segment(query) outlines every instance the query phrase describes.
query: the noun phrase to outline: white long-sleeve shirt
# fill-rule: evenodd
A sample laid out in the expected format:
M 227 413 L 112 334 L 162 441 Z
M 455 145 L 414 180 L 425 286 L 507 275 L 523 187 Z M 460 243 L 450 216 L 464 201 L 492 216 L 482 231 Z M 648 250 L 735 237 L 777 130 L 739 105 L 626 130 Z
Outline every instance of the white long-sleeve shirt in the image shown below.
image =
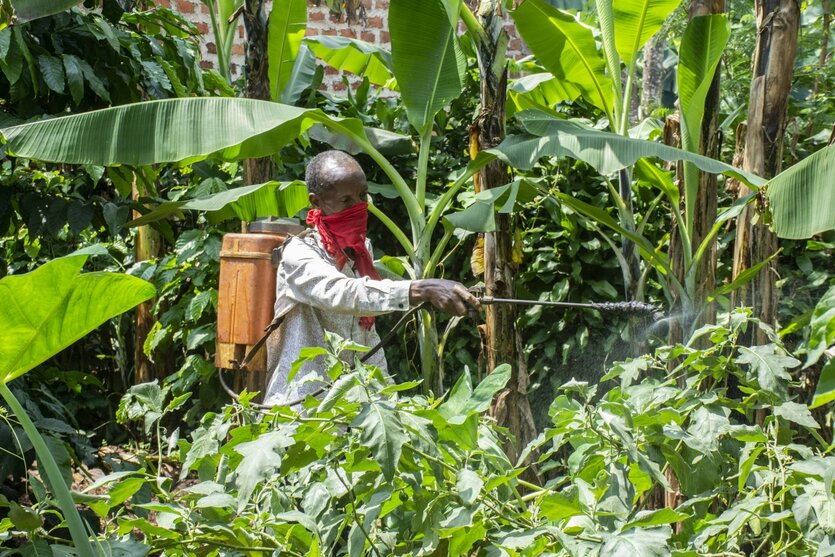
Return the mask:
M 322 386 L 321 382 L 308 380 L 317 377 L 325 377 L 325 359 L 321 356 L 305 362 L 289 384 L 287 378 L 303 347 L 326 347 L 324 331 L 328 331 L 371 348 L 381 341 L 375 329 L 367 330 L 359 325 L 359 317 L 374 316 L 394 311 L 405 311 L 410 308 L 409 297 L 410 281 L 376 280 L 358 275 L 350 259 L 341 270 L 337 270 L 334 258 L 324 250 L 317 230 L 301 238 L 292 238 L 284 247 L 277 274 L 275 316 L 285 315 L 284 321 L 268 342 L 268 365 L 272 372 L 264 398 L 265 404 L 284 404 L 298 399 Z M 378 351 L 367 363 L 386 371 L 387 367 L 383 351 Z M 343 355 L 346 361 L 351 364 L 357 353 Z M 371 254 L 370 241 L 365 243 Z

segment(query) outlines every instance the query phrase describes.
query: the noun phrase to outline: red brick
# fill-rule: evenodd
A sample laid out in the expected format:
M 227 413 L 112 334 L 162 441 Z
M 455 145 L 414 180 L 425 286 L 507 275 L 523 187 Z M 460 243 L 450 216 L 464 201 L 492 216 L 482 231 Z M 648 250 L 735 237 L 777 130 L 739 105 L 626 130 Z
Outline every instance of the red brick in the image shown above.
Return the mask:
M 332 89 L 335 91 L 344 91 L 346 88 L 344 82 L 340 81 L 335 81 L 332 85 Z
M 194 24 L 200 34 L 204 35 L 208 35 L 209 31 L 208 24 L 204 22 L 195 22 Z
M 238 72 L 238 65 L 233 63 L 231 63 L 230 66 L 230 72 L 232 75 L 236 75 Z
M 231 46 L 231 51 L 233 55 L 244 55 L 244 45 L 240 43 L 233 43 L 232 48 Z
M 200 67 L 203 69 L 214 69 L 214 64 L 212 61 L 208 60 L 201 60 L 200 63 Z
M 523 48 L 523 44 L 521 40 L 517 38 L 514 38 L 509 41 L 509 50 L 514 51 L 521 51 Z
M 376 42 L 376 38 L 374 34 L 370 32 L 366 31 L 362 31 L 364 32 L 361 32 L 361 39 L 365 41 L 373 43 Z
M 338 75 L 339 71 L 334 68 L 330 66 L 325 66 L 324 71 L 325 75 Z
M 337 33 L 338 32 L 334 29 L 325 29 L 321 31 L 322 36 L 323 35 L 336 35 Z
M 209 8 L 206 4 L 202 4 L 202 2 L 200 8 L 201 13 L 205 14 L 209 14 Z
M 213 42 L 209 42 L 207 43 L 206 44 L 206 49 L 208 53 L 212 54 L 216 54 L 217 50 L 216 46 Z
M 386 44 L 391 42 L 390 38 L 390 34 L 389 31 L 384 30 L 380 32 L 380 36 L 379 43 L 382 44 Z
M 177 0 L 176 4 L 176 8 L 179 13 L 184 14 L 191 14 L 195 13 L 195 4 L 190 1 L 186 0 Z
M 325 17 L 325 15 L 323 11 L 322 11 L 316 10 L 318 11 L 311 11 L 308 16 L 309 21 L 324 21 Z
M 366 26 L 370 28 L 383 29 L 383 22 L 382 18 L 378 17 L 372 17 L 367 19 Z
M 239 25 L 238 30 L 238 35 L 240 38 L 244 38 L 245 36 L 245 29 L 243 25 Z
M 356 33 L 353 29 L 347 28 L 339 30 L 339 34 L 340 36 L 345 37 L 356 38 Z
M 156 0 L 155 4 L 160 7 L 166 8 L 170 8 L 170 0 Z

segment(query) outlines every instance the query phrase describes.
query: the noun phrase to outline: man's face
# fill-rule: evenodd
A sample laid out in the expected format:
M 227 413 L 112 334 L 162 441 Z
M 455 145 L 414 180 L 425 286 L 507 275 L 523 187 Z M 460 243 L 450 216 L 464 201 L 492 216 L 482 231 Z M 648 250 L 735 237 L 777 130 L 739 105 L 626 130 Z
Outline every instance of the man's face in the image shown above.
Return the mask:
M 323 215 L 328 215 L 348 209 L 361 202 L 368 201 L 368 188 L 365 176 L 361 168 L 357 165 L 338 166 L 334 164 L 328 166 L 325 170 L 327 181 L 331 186 L 319 194 L 309 194 L 309 199 L 312 206 L 317 209 L 321 209 Z

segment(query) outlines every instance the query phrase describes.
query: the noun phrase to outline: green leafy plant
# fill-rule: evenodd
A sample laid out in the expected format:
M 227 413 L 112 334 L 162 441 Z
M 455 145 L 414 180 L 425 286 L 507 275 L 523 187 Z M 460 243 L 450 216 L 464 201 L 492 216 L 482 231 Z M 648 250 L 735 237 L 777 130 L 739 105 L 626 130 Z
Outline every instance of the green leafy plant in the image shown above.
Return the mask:
M 106 273 L 80 274 L 86 256 L 71 256 L 52 261 L 29 274 L 5 277 L 0 282 L 0 294 L 10 303 L 4 303 L 0 311 L 0 392 L 33 445 L 70 530 L 75 545 L 82 555 L 93 555 L 93 549 L 63 478 L 47 445 L 25 411 L 6 384 L 36 366 L 85 335 L 103 322 L 152 297 L 156 291 L 150 284 L 129 276 Z

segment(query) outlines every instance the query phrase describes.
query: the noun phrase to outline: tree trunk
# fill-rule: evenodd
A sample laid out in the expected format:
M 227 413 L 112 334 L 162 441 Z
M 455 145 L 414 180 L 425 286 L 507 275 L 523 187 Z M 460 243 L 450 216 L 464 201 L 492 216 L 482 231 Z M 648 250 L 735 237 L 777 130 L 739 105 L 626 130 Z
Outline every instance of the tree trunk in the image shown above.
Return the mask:
M 266 0 L 246 0 L 243 15 L 246 34 L 245 55 L 245 86 L 244 95 L 248 98 L 264 100 L 271 100 L 268 72 L 268 15 L 266 9 Z M 244 160 L 244 181 L 246 185 L 260 184 L 272 180 L 274 173 L 274 164 L 271 157 Z M 265 392 L 269 373 L 247 371 L 245 376 L 236 376 L 235 387 L 239 390 L 245 388 L 251 392 L 256 391 Z M 246 230 L 242 222 L 242 229 Z
M 266 9 L 266 0 L 246 0 L 243 14 L 246 33 L 245 58 L 245 97 L 254 99 L 271 100 L 268 72 L 268 15 Z M 270 157 L 245 160 L 245 184 L 250 185 L 267 182 L 273 178 L 274 164 Z
M 134 355 L 135 368 L 134 384 L 146 383 L 165 376 L 144 352 L 144 344 L 155 322 L 152 311 L 156 298 L 137 305 L 136 318 Z M 137 227 L 136 232 L 134 249 L 136 262 L 152 259 L 160 255 L 161 241 L 159 233 L 148 225 Z M 134 171 L 132 183 L 132 195 L 135 201 L 140 197 L 148 194 L 139 184 Z M 133 211 L 133 219 L 138 218 L 143 215 L 137 211 Z
M 487 370 L 491 373 L 499 364 L 506 363 L 512 366 L 512 376 L 506 387 L 497 396 L 490 410 L 500 426 L 507 427 L 518 444 L 514 447 L 507 447 L 509 459 L 515 461 L 523 447 L 535 438 L 536 431 L 528 399 L 529 380 L 520 336 L 516 328 L 516 310 L 514 305 L 501 304 L 486 306 Z M 471 130 L 472 137 L 476 138 L 478 151 L 499 145 L 504 136 L 507 71 L 505 56 L 507 37 L 504 31 L 501 4 L 498 0 L 482 0 L 477 11 L 478 20 L 488 37 L 478 44 L 478 59 L 481 82 L 480 98 L 481 109 Z M 517 268 L 512 256 L 512 215 L 496 214 L 496 232 L 484 234 L 484 253 L 485 289 L 488 296 L 510 298 L 514 297 L 514 278 Z M 509 180 L 505 164 L 496 160 L 483 169 L 477 177 L 483 189 L 505 186 Z
M 667 43 L 665 24 L 656 35 L 652 37 L 643 49 L 644 60 L 643 65 L 642 90 L 638 118 L 643 119 L 649 116 L 654 109 L 660 106 L 663 92 L 664 72 L 663 64 Z
M 781 171 L 782 155 L 788 98 L 791 87 L 799 24 L 800 12 L 797 0 L 756 0 L 758 31 L 754 60 L 743 168 L 765 178 L 772 178 Z M 741 273 L 776 253 L 777 249 L 777 237 L 758 216 L 762 199 L 758 197 L 757 204 L 749 204 L 738 218 L 736 240 L 734 248 L 733 277 L 738 277 Z M 752 306 L 755 317 L 770 325 L 776 322 L 776 263 L 773 259 L 747 284 L 734 292 L 733 303 L 737 306 Z M 765 335 L 757 329 L 751 341 L 759 344 L 767 342 Z

